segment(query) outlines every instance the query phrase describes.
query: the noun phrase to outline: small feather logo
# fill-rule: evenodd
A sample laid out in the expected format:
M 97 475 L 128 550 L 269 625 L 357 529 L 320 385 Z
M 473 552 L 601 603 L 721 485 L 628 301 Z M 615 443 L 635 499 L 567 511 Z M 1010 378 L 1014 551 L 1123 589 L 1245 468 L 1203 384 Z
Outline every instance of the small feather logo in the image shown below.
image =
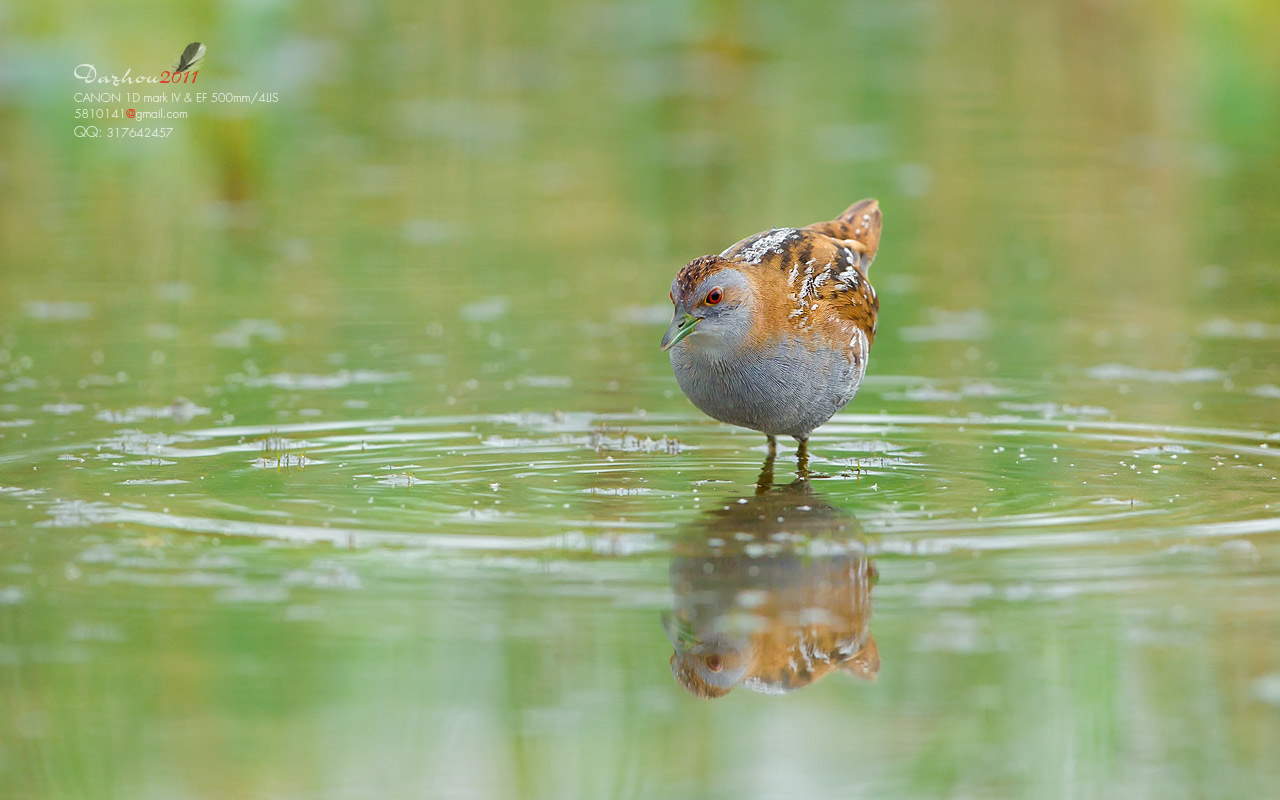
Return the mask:
M 177 64 L 173 71 L 176 74 L 184 72 L 196 65 L 204 57 L 206 50 L 205 44 L 198 42 L 191 42 L 184 50 L 180 56 Z

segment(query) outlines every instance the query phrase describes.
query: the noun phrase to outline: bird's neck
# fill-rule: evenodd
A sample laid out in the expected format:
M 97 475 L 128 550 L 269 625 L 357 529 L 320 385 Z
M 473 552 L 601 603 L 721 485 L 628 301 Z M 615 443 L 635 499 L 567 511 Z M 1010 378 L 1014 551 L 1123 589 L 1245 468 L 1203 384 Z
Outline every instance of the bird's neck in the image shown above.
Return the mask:
M 747 345 L 751 340 L 750 334 L 755 317 L 754 313 L 736 315 L 730 319 L 718 320 L 714 326 L 703 326 L 685 340 L 691 355 L 710 362 L 717 362 L 750 358 L 755 349 Z

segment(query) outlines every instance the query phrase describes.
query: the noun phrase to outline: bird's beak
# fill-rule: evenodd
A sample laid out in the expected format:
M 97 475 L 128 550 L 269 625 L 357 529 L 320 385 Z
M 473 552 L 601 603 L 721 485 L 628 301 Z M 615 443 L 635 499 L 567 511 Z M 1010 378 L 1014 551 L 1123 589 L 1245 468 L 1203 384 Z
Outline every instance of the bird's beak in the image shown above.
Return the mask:
M 668 351 L 677 343 L 692 332 L 700 319 L 687 313 L 677 312 L 671 324 L 662 338 L 661 347 L 662 351 Z
M 673 648 L 678 647 L 679 633 L 679 627 L 674 617 L 670 612 L 664 611 L 661 615 L 662 625 Z
M 670 612 L 664 611 L 661 615 L 663 627 L 672 646 L 678 650 L 683 642 L 686 650 L 698 644 L 698 640 L 692 629 L 691 625 L 678 618 Z

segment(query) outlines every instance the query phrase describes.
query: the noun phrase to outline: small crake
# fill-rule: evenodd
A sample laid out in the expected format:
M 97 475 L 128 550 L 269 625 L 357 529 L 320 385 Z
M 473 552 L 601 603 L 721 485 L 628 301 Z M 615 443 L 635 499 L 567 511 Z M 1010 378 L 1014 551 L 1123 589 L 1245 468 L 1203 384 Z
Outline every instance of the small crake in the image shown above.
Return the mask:
M 700 410 L 717 420 L 763 432 L 774 449 L 778 434 L 796 437 L 803 457 L 809 434 L 852 400 L 864 375 L 875 332 L 879 303 L 867 274 L 880 240 L 881 214 L 877 201 L 869 198 L 854 204 L 836 219 L 799 228 L 779 228 L 748 237 L 715 256 L 698 257 L 680 270 L 670 288 L 675 315 L 662 341 L 682 391 Z

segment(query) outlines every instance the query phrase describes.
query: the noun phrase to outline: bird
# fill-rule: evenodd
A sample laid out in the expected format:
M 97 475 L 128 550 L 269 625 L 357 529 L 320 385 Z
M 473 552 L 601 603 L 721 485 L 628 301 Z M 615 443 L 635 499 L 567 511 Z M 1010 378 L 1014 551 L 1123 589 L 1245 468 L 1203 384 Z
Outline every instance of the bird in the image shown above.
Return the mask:
M 715 420 L 765 433 L 770 453 L 776 450 L 778 435 L 796 438 L 799 458 L 807 461 L 807 443 L 812 431 L 826 422 L 853 398 L 863 378 L 877 326 L 879 301 L 867 274 L 880 242 L 882 217 L 878 201 L 870 197 L 855 203 L 835 219 L 798 228 L 776 228 L 742 239 L 719 254 L 695 258 L 678 271 L 669 291 L 675 314 L 660 344 L 668 354 L 679 387 L 695 406 Z

